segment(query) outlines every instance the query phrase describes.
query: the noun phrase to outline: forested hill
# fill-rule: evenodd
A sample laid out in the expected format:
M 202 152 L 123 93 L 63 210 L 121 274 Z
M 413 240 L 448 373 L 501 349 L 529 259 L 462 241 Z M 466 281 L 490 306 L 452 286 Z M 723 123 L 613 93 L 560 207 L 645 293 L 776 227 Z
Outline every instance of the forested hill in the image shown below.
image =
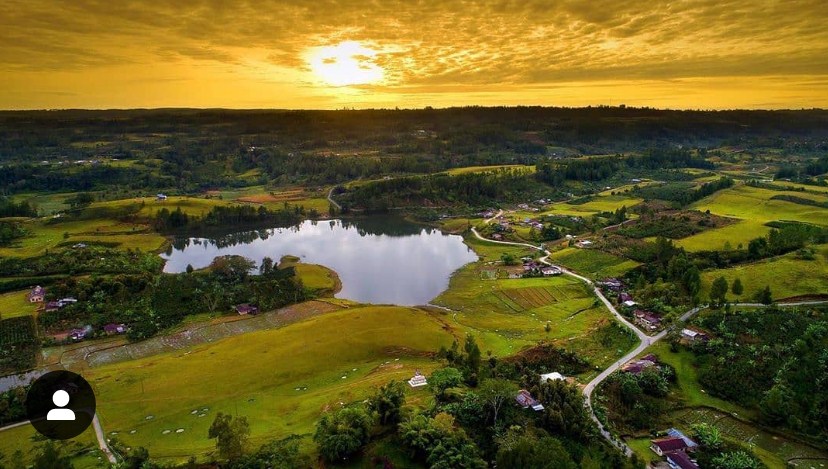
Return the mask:
M 210 141 L 208 146 L 189 146 L 188 153 L 237 151 L 240 142 L 250 145 L 275 146 L 287 151 L 310 151 L 331 148 L 371 149 L 400 154 L 466 155 L 485 149 L 496 149 L 525 155 L 546 154 L 550 146 L 562 147 L 561 151 L 591 154 L 638 150 L 668 144 L 698 146 L 779 144 L 787 139 L 799 150 L 828 148 L 828 110 L 781 111 L 679 111 L 624 107 L 559 108 L 538 107 L 468 107 L 444 109 L 305 111 L 264 110 L 204 110 L 182 109 L 91 111 L 76 110 L 0 112 L 0 160 L 60 157 L 81 158 L 98 156 L 103 153 L 128 157 L 141 157 L 176 149 L 184 142 Z

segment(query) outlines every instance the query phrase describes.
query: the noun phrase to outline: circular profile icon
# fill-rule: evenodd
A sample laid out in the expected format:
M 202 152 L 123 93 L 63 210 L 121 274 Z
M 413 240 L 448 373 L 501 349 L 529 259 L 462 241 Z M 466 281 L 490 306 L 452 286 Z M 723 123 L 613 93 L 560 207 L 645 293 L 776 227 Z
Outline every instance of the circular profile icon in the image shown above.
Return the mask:
M 64 440 L 73 438 L 84 432 L 91 424 L 95 414 L 96 404 L 94 393 L 89 383 L 80 375 L 67 371 L 60 370 L 47 373 L 33 382 L 26 396 L 26 408 L 29 421 L 39 433 L 50 439 L 57 440 Z

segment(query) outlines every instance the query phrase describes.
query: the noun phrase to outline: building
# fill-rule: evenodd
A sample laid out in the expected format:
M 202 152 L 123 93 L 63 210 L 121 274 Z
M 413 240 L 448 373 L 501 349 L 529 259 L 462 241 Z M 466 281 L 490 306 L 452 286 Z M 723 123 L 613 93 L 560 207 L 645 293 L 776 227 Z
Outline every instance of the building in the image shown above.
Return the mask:
M 684 440 L 684 439 L 676 437 L 668 437 L 659 439 L 651 440 L 651 444 L 650 449 L 660 456 L 664 456 L 668 454 L 679 452 L 683 452 L 688 446 Z
M 45 298 L 45 293 L 46 293 L 44 288 L 38 285 L 34 288 L 27 294 L 27 298 L 30 303 L 43 302 Z
M 661 324 L 661 318 L 654 313 L 649 312 L 640 310 L 635 310 L 634 314 L 635 322 L 644 328 L 651 331 L 657 329 Z
M 560 268 L 552 266 L 549 266 L 541 268 L 541 271 L 544 276 L 555 276 L 560 275 L 562 274 L 562 270 Z
M 74 341 L 79 341 L 85 339 L 92 331 L 92 327 L 88 325 L 81 329 L 72 329 L 69 333 L 68 338 Z
M 234 307 L 235 311 L 240 315 L 254 315 L 258 313 L 258 309 L 257 306 L 248 304 L 239 304 Z
M 588 240 L 581 240 L 577 242 L 576 241 L 575 246 L 579 248 L 589 248 L 593 245 L 592 241 Z
M 540 377 L 540 381 L 541 383 L 545 383 L 550 380 L 556 380 L 565 381 L 566 378 L 561 373 L 555 372 L 551 372 L 553 373 L 541 374 Z
M 672 437 L 681 438 L 684 440 L 687 445 L 688 449 L 694 449 L 699 446 L 695 441 L 688 437 L 681 431 L 674 428 L 671 428 L 666 432 L 668 436 Z
M 44 308 L 45 313 L 46 312 L 52 312 L 57 311 L 64 305 L 59 301 L 49 301 L 51 302 L 47 302 Z
M 526 390 L 521 389 L 518 393 L 515 399 L 519 405 L 525 409 L 527 408 L 531 408 L 536 411 L 541 411 L 545 409 L 542 404 L 532 397 L 530 393 Z
M 166 195 L 162 193 L 158 193 L 156 196 L 156 198 L 158 201 L 167 200 L 167 195 Z
M 651 367 L 658 365 L 658 359 L 654 355 L 650 354 L 639 359 L 630 361 L 622 366 L 621 369 L 623 372 L 630 373 L 636 375 Z
M 688 454 L 682 451 L 679 451 L 674 453 L 667 455 L 667 462 L 671 469 L 699 469 L 699 466 L 692 460 Z
M 616 278 L 607 278 L 600 282 L 600 285 L 608 289 L 615 291 L 621 290 L 624 286 L 622 281 Z
M 635 301 L 631 300 L 627 300 L 622 302 L 622 305 L 627 308 L 632 308 L 638 305 Z
M 707 335 L 703 332 L 690 328 L 686 328 L 681 330 L 681 340 L 687 343 L 701 341 L 705 342 L 709 339 Z
M 417 370 L 412 378 L 408 380 L 408 384 L 413 388 L 424 386 L 428 384 L 426 378 Z
M 118 324 L 112 323 L 104 326 L 104 332 L 108 335 L 122 334 L 126 333 L 127 329 L 126 324 Z

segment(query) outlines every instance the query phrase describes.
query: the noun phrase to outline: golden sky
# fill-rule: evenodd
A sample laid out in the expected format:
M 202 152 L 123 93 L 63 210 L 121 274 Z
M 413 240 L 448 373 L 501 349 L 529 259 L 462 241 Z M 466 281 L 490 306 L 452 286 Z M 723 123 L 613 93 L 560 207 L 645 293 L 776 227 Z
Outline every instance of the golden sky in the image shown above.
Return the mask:
M 315 0 L 271 1 L 195 0 L 5 0 L 0 3 L 0 109 L 175 107 L 277 108 L 407 107 L 470 105 L 628 105 L 679 108 L 791 108 L 828 107 L 828 8 L 825 0 L 622 0 L 483 0 L 477 1 Z

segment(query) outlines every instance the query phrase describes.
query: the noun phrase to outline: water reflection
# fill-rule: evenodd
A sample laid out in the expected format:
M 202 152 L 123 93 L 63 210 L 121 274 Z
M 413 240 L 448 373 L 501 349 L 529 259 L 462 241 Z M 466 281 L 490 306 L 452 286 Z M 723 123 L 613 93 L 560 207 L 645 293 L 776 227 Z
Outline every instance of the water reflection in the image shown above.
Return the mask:
M 478 256 L 462 242 L 461 236 L 444 234 L 438 230 L 423 227 L 395 218 L 370 218 L 356 221 L 346 220 L 307 221 L 293 227 L 235 233 L 213 239 L 201 238 L 176 239 L 171 249 L 163 256 L 167 261 L 164 272 L 184 272 L 189 263 L 195 268 L 206 267 L 216 256 L 233 254 L 245 256 L 259 263 L 266 256 L 276 260 L 287 254 L 299 256 L 303 262 L 321 264 L 331 268 L 339 274 L 343 287 L 337 297 L 368 303 L 387 303 L 405 305 L 425 304 L 446 288 L 451 274 L 462 265 L 476 260 Z

